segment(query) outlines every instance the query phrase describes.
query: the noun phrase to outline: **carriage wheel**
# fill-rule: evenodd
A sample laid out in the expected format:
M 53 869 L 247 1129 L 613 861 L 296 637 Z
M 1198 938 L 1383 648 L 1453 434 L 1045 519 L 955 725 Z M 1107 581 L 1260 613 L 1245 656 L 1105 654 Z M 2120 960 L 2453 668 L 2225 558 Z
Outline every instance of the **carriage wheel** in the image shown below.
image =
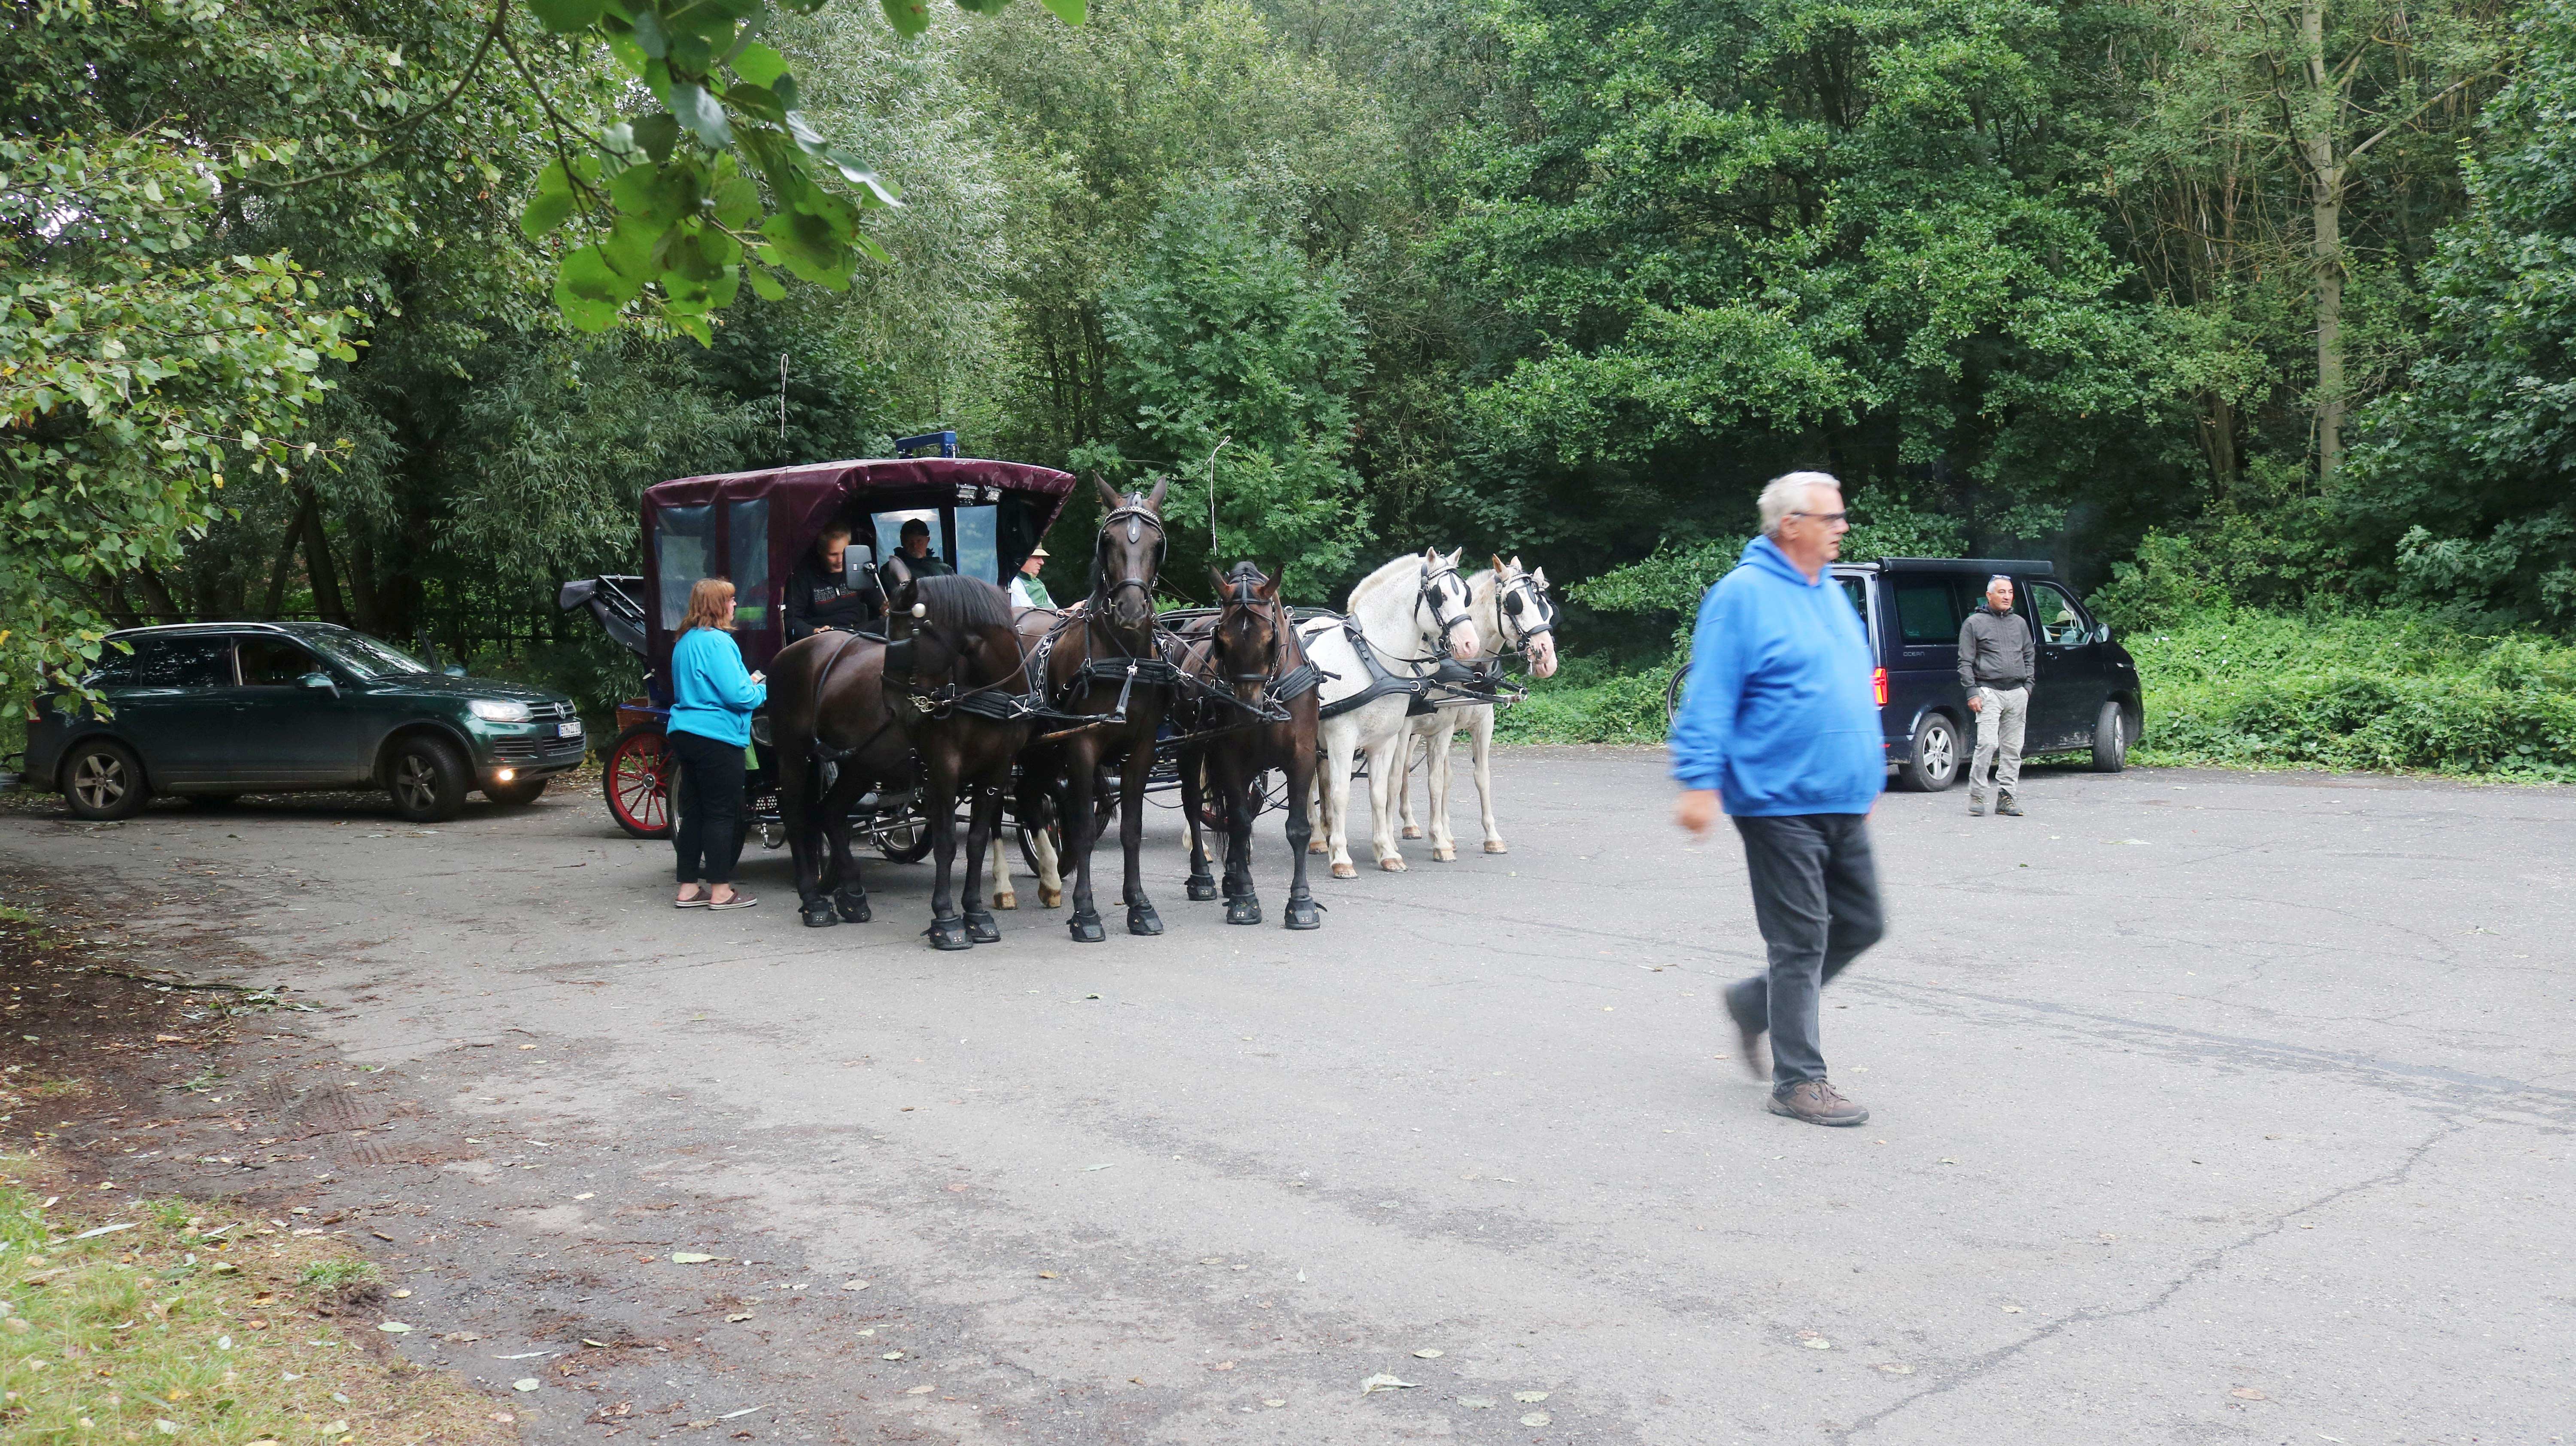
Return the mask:
M 611 745 L 603 766 L 602 787 L 611 817 L 627 835 L 640 839 L 670 838 L 674 824 L 670 784 L 676 761 L 669 750 L 659 721 L 634 723 L 622 731 Z
M 892 863 L 917 863 L 928 855 L 933 841 L 926 819 L 914 812 L 876 832 L 876 843 L 880 854 Z

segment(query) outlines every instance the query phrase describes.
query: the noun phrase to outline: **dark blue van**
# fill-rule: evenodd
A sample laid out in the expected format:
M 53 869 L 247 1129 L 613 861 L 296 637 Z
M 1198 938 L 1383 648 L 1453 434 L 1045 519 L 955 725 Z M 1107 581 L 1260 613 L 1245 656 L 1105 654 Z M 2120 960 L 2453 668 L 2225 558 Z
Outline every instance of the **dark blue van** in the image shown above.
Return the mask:
M 1957 675 L 1957 641 L 1965 619 L 1980 603 L 1989 579 L 2000 573 L 2015 582 L 2015 614 L 2036 629 L 2036 670 L 2024 745 L 2025 756 L 2089 750 L 2096 771 L 2118 772 L 2143 730 L 2142 692 L 2135 662 L 2055 575 L 2052 563 L 2038 560 L 1888 558 L 1876 563 L 1834 563 L 1833 571 L 1866 621 L 1879 667 L 1874 675 L 1888 759 L 1902 785 L 1921 791 L 1946 790 L 1962 776 L 1974 746 L 1974 721 Z

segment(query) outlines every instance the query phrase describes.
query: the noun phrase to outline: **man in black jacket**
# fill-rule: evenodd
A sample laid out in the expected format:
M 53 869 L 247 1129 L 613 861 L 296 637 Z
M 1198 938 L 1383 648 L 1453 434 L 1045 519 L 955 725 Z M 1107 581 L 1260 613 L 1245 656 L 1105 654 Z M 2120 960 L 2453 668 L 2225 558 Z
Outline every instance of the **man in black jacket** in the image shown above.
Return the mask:
M 2035 641 L 2030 623 L 2012 613 L 2014 588 L 2009 578 L 1998 574 L 1989 581 L 1983 604 L 1964 622 L 1959 639 L 1959 678 L 1978 721 L 1976 744 L 1969 776 L 1969 811 L 1973 817 L 1985 813 L 1984 793 L 1990 764 L 1997 793 L 1996 814 L 2003 816 L 2023 816 L 2015 800 L 2035 658 Z
M 874 571 L 862 569 L 862 584 L 852 587 L 845 576 L 846 551 L 851 537 L 849 529 L 836 526 L 825 531 L 812 551 L 800 560 L 789 578 L 785 607 L 786 635 L 791 642 L 825 629 L 855 630 L 882 615 L 882 594 L 875 586 Z

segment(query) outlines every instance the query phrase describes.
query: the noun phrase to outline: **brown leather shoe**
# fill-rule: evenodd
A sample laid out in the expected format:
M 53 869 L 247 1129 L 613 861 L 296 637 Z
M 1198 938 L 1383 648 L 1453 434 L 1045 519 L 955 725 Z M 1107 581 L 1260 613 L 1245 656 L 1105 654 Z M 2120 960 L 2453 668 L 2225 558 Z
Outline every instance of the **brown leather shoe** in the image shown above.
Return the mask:
M 1870 1118 L 1867 1109 L 1841 1095 L 1826 1079 L 1803 1082 L 1774 1094 L 1766 1105 L 1770 1113 L 1823 1126 L 1858 1126 Z

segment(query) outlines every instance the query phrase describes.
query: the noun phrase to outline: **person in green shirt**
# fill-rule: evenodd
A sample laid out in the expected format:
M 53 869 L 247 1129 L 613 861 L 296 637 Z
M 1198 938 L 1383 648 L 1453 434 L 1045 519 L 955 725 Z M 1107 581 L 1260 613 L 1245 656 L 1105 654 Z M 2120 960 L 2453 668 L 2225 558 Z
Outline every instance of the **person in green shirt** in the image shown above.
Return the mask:
M 1023 563 L 1010 585 L 1011 600 L 1015 607 L 1052 610 L 1056 607 L 1040 575 L 1044 563 L 1049 554 L 1042 545 L 1033 550 Z

